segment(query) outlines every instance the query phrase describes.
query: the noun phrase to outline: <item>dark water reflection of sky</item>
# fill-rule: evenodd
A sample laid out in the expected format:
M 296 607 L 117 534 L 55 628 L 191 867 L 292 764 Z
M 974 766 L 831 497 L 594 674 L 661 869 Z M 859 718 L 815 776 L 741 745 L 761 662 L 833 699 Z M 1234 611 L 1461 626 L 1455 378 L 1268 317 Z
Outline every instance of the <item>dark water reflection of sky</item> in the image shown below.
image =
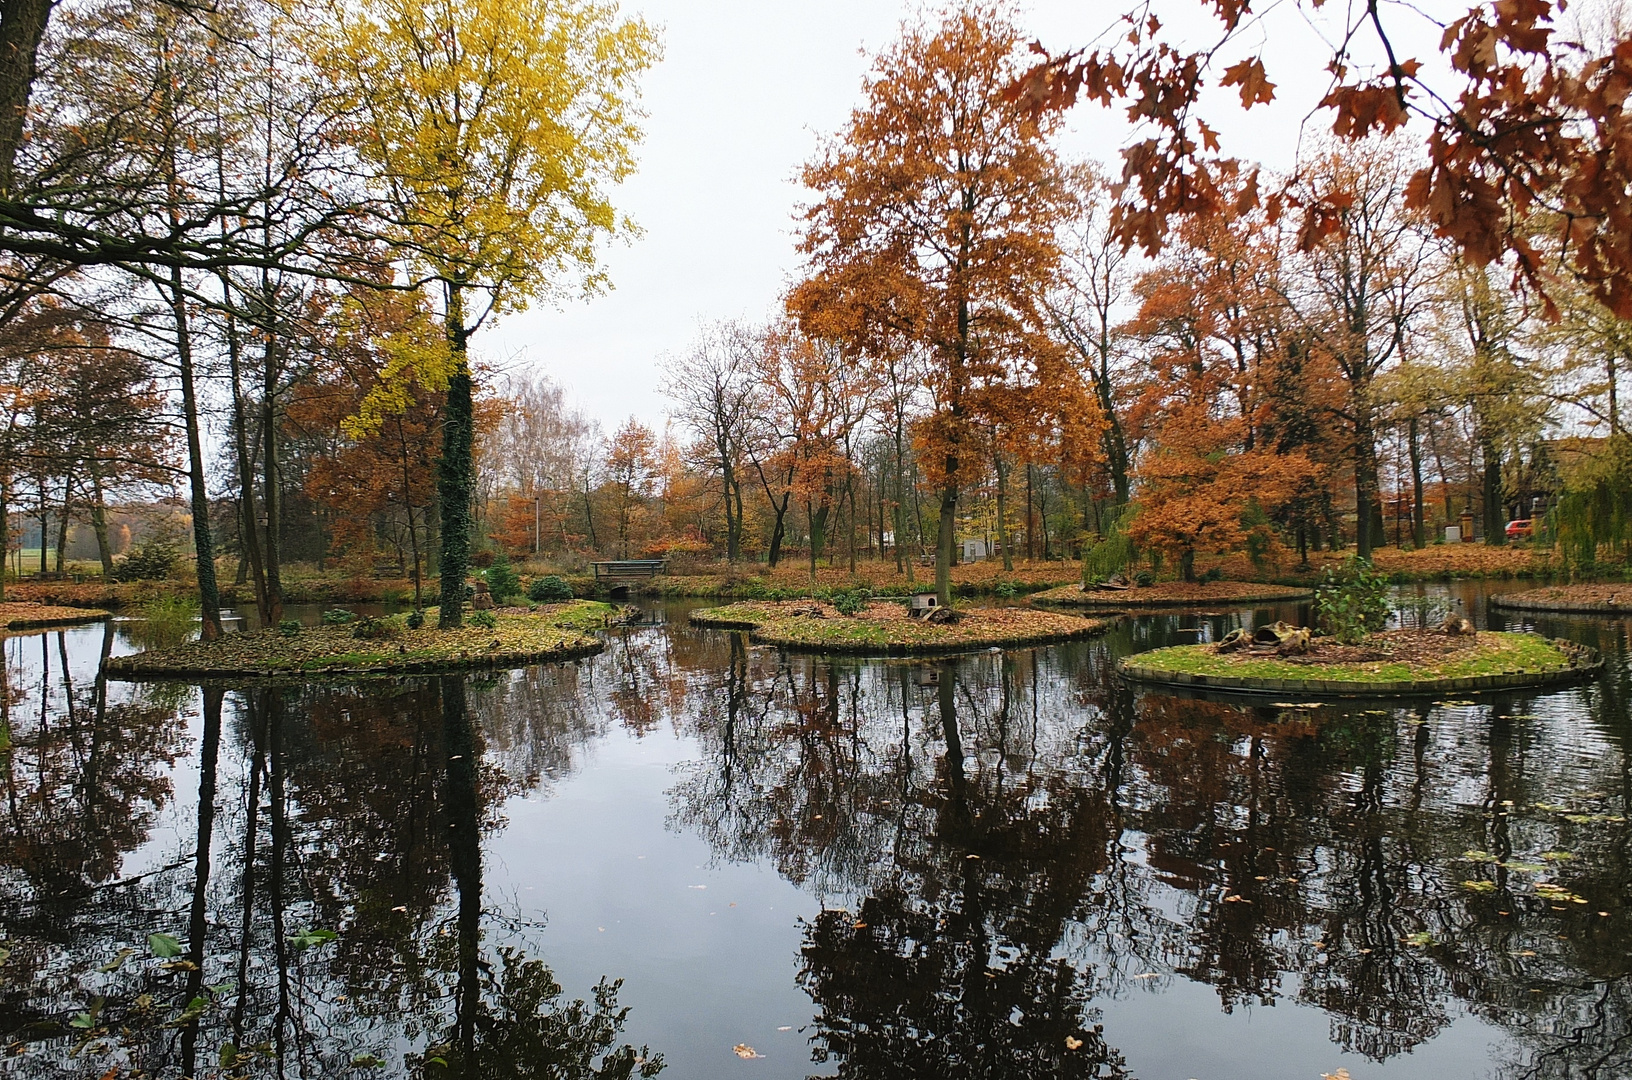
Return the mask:
M 97 681 L 101 657 L 132 649 L 115 625 L 6 638 L 7 747 L 0 832 L 0 1076 L 102 1075 L 112 1065 L 164 1075 L 459 1075 L 594 1075 L 571 1069 L 615 1055 L 605 1075 L 640 1074 L 643 1046 L 664 1056 L 663 1077 L 1299 1078 L 1337 1071 L 1364 1077 L 1604 1078 L 1632 1075 L 1628 710 L 1626 622 L 1544 618 L 1537 629 L 1598 645 L 1611 659 L 1604 679 L 1589 686 L 1492 698 L 1293 709 L 1132 694 L 1113 677 L 1116 655 L 1221 634 L 1247 614 L 1145 617 L 1091 643 L 929 663 L 811 659 L 748 646 L 739 636 L 688 629 L 677 606 L 623 632 L 596 659 L 480 680 L 415 680 L 345 688 L 131 686 Z M 1479 588 L 1421 590 L 1497 626 Z M 150 956 L 149 933 L 171 934 L 184 952 L 169 962 Z M 593 997 L 601 978 L 623 979 L 614 1002 Z M 304 943 L 311 929 L 336 930 L 335 942 Z

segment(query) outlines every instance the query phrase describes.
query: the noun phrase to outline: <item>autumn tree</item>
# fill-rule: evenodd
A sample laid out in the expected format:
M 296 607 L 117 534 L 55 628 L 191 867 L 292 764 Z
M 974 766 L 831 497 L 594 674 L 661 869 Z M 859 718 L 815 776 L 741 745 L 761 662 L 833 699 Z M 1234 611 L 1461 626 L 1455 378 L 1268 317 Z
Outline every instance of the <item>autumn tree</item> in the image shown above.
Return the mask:
M 667 360 L 663 391 L 674 402 L 676 419 L 706 448 L 710 469 L 718 475 L 726 530 L 727 561 L 736 563 L 741 554 L 744 520 L 743 482 L 755 384 L 752 377 L 756 333 L 750 328 L 739 323 L 726 322 L 703 328 L 692 346 L 684 353 Z
M 901 340 L 922 347 L 931 411 L 914 428 L 921 459 L 939 496 L 936 587 L 942 603 L 949 603 L 959 496 L 978 468 L 976 433 L 999 399 L 1031 376 L 1030 362 L 1041 344 L 1043 323 L 1037 297 L 1059 265 L 1055 230 L 1070 205 L 1049 138 L 1057 121 L 1037 116 L 1002 93 L 1023 71 L 1020 35 L 1007 9 L 974 3 L 905 25 L 898 40 L 878 56 L 864 86 L 864 103 L 803 173 L 817 200 L 805 210 L 801 247 L 808 260 L 807 278 L 790 295 L 789 308 L 812 337 L 843 341 L 854 356 L 871 360 Z
M 1317 0 L 1300 0 L 1300 9 L 1330 13 L 1332 53 L 1284 50 L 1286 64 L 1306 64 L 1326 91 L 1312 106 L 1330 116 L 1332 133 L 1349 141 L 1397 131 L 1414 120 L 1427 131 L 1425 157 L 1399 178 L 1404 202 L 1475 266 L 1512 254 L 1519 278 L 1545 290 L 1545 276 L 1560 262 L 1617 316 L 1632 318 L 1632 120 L 1623 109 L 1632 61 L 1624 33 L 1593 33 L 1557 25 L 1567 0 L 1536 0 L 1475 6 L 1446 23 L 1416 8 L 1369 3 L 1336 10 Z M 1080 100 L 1125 107 L 1138 126 L 1125 148 L 1114 231 L 1123 242 L 1157 252 L 1182 220 L 1262 205 L 1273 219 L 1290 208 L 1300 212 L 1299 248 L 1346 229 L 1347 193 L 1340 189 L 1296 190 L 1296 183 L 1261 185 L 1258 171 L 1230 157 L 1203 112 L 1216 88 L 1236 94 L 1247 111 L 1276 98 L 1259 9 L 1249 0 L 1199 0 L 1216 22 L 1215 32 L 1198 34 L 1195 20 L 1179 20 L 1183 42 L 1145 5 L 1135 5 L 1122 17 L 1123 33 L 1105 35 L 1106 44 L 1050 55 L 1039 45 L 1040 60 L 1007 87 L 1009 96 L 1039 116 L 1067 108 Z M 1440 56 L 1427 62 L 1398 51 L 1405 19 L 1438 40 Z M 1245 184 L 1232 198 L 1224 188 L 1235 177 Z
M 658 466 L 655 454 L 655 438 L 650 428 L 631 416 L 608 443 L 605 461 L 605 475 L 614 500 L 617 529 L 616 537 L 618 557 L 624 559 L 629 557 L 631 535 L 641 506 L 649 495 Z
M 446 349 L 421 359 L 421 382 L 447 393 L 439 463 L 441 627 L 461 625 L 475 489 L 473 386 L 468 351 L 469 338 L 491 314 L 606 285 L 596 257 L 599 244 L 630 229 L 611 205 L 608 189 L 634 170 L 633 148 L 639 137 L 636 80 L 656 55 L 654 32 L 640 20 L 619 20 L 615 7 L 590 0 L 468 0 L 432 7 L 396 0 L 369 0 L 335 9 L 318 50 L 319 63 L 333 78 L 355 114 L 356 149 L 375 173 L 377 193 L 387 206 L 402 254 L 439 286 Z

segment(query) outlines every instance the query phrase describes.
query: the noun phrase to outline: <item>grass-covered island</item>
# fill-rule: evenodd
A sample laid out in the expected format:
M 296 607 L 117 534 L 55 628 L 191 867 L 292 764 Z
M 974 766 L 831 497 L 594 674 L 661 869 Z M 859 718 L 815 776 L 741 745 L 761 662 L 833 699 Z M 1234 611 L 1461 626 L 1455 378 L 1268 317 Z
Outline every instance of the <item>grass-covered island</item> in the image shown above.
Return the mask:
M 1490 604 L 1494 607 L 1510 610 L 1611 615 L 1632 615 L 1632 583 L 1557 585 L 1491 597 Z
M 436 629 L 436 608 L 426 610 L 423 627 L 410 627 L 405 616 L 359 619 L 313 627 L 286 627 L 228 634 L 214 642 L 190 641 L 108 660 L 105 670 L 112 677 L 130 681 L 176 678 L 268 677 L 298 676 L 311 677 L 442 673 L 470 669 L 514 667 L 532 663 L 572 659 L 592 655 L 604 647 L 593 632 L 620 621 L 623 608 L 593 601 L 573 601 L 530 609 L 508 608 L 493 612 L 492 626 L 485 626 L 487 612 L 468 613 L 465 626 L 452 630 Z
M 1308 599 L 1313 595 L 1310 589 L 1248 582 L 1219 580 L 1208 582 L 1190 582 L 1174 581 L 1122 589 L 1108 588 L 1086 588 L 1079 584 L 1065 585 L 1035 594 L 1029 599 L 1032 604 L 1054 607 L 1077 607 L 1106 610 L 1169 607 L 1201 607 L 1250 603 L 1288 602 Z
M 697 626 L 750 631 L 751 641 L 804 651 L 875 655 L 920 655 L 962 652 L 981 648 L 1030 646 L 1092 636 L 1103 632 L 1111 621 L 1017 607 L 958 609 L 951 621 L 935 622 L 909 617 L 906 607 L 898 601 L 870 601 L 846 614 L 830 603 L 808 600 L 794 601 L 747 601 L 693 612 L 689 620 Z
M 0 602 L 0 630 L 15 631 L 74 625 L 100 621 L 108 617 L 110 612 L 100 609 L 62 606 L 31 602 Z
M 1371 634 L 1357 645 L 1322 637 L 1311 638 L 1302 654 L 1279 654 L 1273 650 L 1242 649 L 1223 651 L 1214 643 L 1169 647 L 1124 658 L 1118 667 L 1130 680 L 1241 692 L 1312 695 L 1378 695 L 1486 691 L 1538 686 L 1578 680 L 1598 671 L 1602 663 L 1595 650 L 1534 634 L 1483 631 L 1476 634 L 1450 635 L 1438 630 L 1397 630 Z

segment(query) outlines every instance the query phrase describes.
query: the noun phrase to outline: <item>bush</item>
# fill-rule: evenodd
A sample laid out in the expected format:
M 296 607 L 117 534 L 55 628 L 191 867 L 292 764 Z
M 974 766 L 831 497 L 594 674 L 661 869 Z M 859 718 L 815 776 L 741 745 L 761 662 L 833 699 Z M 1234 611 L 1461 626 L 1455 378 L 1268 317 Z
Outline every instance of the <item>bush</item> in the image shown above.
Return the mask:
M 423 627 L 425 617 L 422 609 L 415 609 L 407 614 L 405 621 L 406 627 L 411 630 L 417 630 Z
M 366 640 L 390 640 L 401 636 L 402 626 L 394 619 L 389 617 L 379 618 L 364 615 L 356 624 L 352 631 L 352 636 L 357 639 Z
M 180 551 L 178 545 L 167 537 L 153 537 L 133 549 L 115 563 L 112 573 L 113 580 L 123 582 L 154 580 L 164 580 L 171 576 L 180 560 Z
M 279 622 L 278 627 L 279 632 L 286 636 L 293 636 L 299 634 L 303 628 L 301 623 L 295 619 L 284 619 Z
M 1211 568 L 1199 576 L 1198 581 L 1203 584 L 1211 583 L 1221 581 L 1224 576 L 1222 565 L 1218 565 Z
M 478 568 L 487 568 L 493 565 L 496 557 L 494 551 L 489 548 L 483 548 L 472 552 L 469 560 L 471 565 Z
M 573 599 L 573 591 L 566 581 L 554 574 L 534 579 L 526 594 L 531 601 L 542 603 L 553 603 L 567 601 Z
M 1155 583 L 1155 576 L 1153 572 L 1149 570 L 1140 570 L 1135 576 L 1135 584 L 1139 587 L 1152 587 Z
M 501 603 L 520 594 L 521 590 L 519 578 L 505 553 L 499 550 L 483 576 L 496 603 Z
M 132 625 L 129 636 L 142 648 L 159 648 L 177 644 L 189 640 L 195 631 L 199 608 L 198 600 L 190 596 L 166 596 L 153 598 L 143 602 L 140 609 L 141 621 Z
M 486 629 L 493 629 L 497 624 L 497 618 L 491 610 L 479 610 L 471 613 L 469 620 L 470 625 Z
M 860 613 L 872 599 L 872 591 L 864 586 L 855 588 L 835 590 L 829 595 L 829 600 L 841 615 L 852 617 Z
M 1368 634 L 1384 630 L 1391 612 L 1390 585 L 1387 575 L 1377 572 L 1369 563 L 1352 556 L 1339 573 L 1326 566 L 1323 583 L 1316 589 L 1315 610 L 1321 631 L 1346 644 L 1359 644 Z
M 999 582 L 995 587 L 994 593 L 998 598 L 1007 599 L 1013 599 L 1020 595 L 1020 590 L 1018 585 L 1012 581 L 1005 580 Z
M 321 619 L 322 624 L 326 626 L 345 625 L 354 622 L 358 617 L 355 613 L 346 609 L 337 608 L 325 610 L 322 614 Z
M 1135 512 L 1132 507 L 1125 507 L 1118 511 L 1107 511 L 1103 538 L 1091 546 L 1085 547 L 1082 558 L 1084 581 L 1095 578 L 1103 580 L 1123 571 L 1138 557 L 1138 549 L 1126 532 L 1125 527 L 1132 519 Z

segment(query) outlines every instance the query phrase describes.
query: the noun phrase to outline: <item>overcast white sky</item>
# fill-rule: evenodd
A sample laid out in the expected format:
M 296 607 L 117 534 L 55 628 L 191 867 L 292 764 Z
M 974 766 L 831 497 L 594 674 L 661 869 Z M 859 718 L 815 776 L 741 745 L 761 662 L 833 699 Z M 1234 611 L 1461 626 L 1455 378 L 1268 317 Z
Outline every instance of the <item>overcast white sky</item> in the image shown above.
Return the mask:
M 482 355 L 514 371 L 542 370 L 567 388 L 572 399 L 610 432 L 630 414 L 660 426 L 666 405 L 658 389 L 662 354 L 684 350 L 702 320 L 767 315 L 799 267 L 793 243 L 794 209 L 805 197 L 796 175 L 823 135 L 838 131 L 859 101 L 867 58 L 892 40 L 902 19 L 919 6 L 897 0 L 625 0 L 624 10 L 640 13 L 661 29 L 665 57 L 645 78 L 644 104 L 649 112 L 639 174 L 620 189 L 618 203 L 645 229 L 643 236 L 606 254 L 614 291 L 592 300 L 510 316 L 481 334 L 475 345 Z M 1262 51 L 1272 79 L 1280 85 L 1278 104 L 1246 114 L 1227 104 L 1208 113 L 1232 152 L 1277 168 L 1289 165 L 1304 115 L 1321 94 L 1320 68 L 1331 51 L 1290 0 L 1281 0 L 1265 32 L 1242 40 L 1241 53 Z M 1025 30 L 1055 49 L 1079 45 L 1099 36 L 1124 8 L 1122 0 L 1035 0 L 1020 11 Z M 1076 109 L 1064 147 L 1073 156 L 1113 161 L 1127 133 L 1116 114 L 1089 105 Z M 1158 6 L 1169 25 L 1217 33 L 1198 0 L 1167 0 Z M 1431 48 L 1419 23 L 1415 29 L 1419 57 Z

